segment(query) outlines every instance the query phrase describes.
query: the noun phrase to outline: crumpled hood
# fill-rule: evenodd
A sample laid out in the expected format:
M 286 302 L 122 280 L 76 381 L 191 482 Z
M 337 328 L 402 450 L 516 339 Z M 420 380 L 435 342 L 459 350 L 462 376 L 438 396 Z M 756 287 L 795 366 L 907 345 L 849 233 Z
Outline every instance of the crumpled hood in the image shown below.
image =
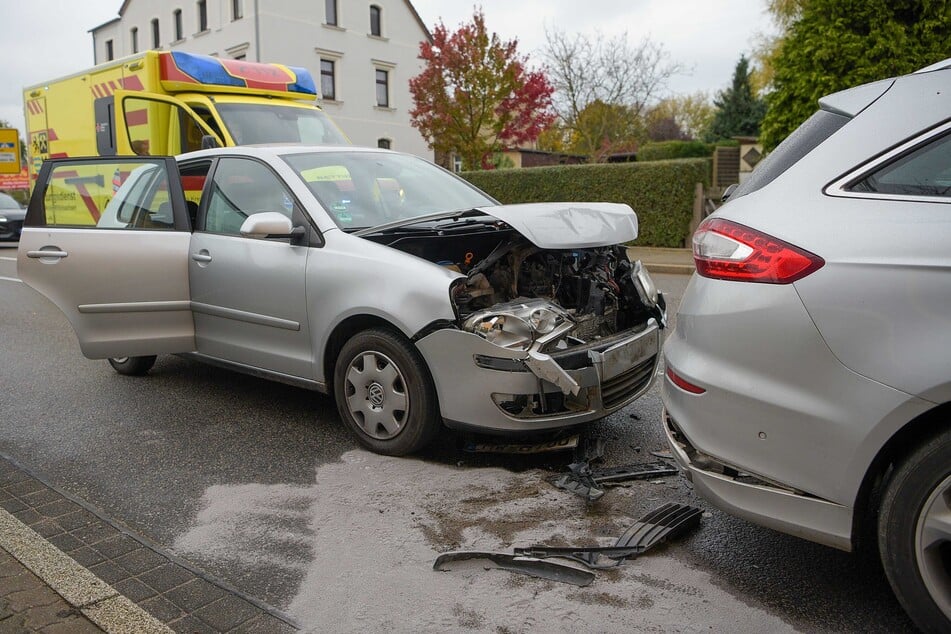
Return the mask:
M 637 216 L 629 205 L 614 203 L 553 203 L 512 204 L 477 208 L 481 212 L 492 216 L 511 226 L 537 247 L 547 249 L 564 249 L 609 246 L 634 240 L 638 234 Z

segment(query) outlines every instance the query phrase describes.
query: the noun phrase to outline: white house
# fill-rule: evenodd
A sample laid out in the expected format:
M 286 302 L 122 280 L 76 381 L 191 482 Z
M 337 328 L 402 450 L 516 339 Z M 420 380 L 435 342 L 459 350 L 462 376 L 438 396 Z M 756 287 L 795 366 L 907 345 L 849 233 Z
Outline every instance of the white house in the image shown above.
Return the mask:
M 124 0 L 118 17 L 91 30 L 96 64 L 149 49 L 177 50 L 255 61 L 280 63 L 309 69 L 322 94 L 321 105 L 355 145 L 388 147 L 432 160 L 434 155 L 423 138 L 410 123 L 411 98 L 407 82 L 422 70 L 422 62 L 418 59 L 419 43 L 432 37 L 409 0 L 137 0 Z

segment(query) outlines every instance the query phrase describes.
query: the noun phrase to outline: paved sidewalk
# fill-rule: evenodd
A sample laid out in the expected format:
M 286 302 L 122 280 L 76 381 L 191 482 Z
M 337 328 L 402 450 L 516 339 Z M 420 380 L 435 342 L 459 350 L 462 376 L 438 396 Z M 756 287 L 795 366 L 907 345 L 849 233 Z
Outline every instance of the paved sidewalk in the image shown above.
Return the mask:
M 695 271 L 692 249 L 662 248 L 633 246 L 628 248 L 628 255 L 633 260 L 641 260 L 644 265 L 650 273 L 684 274 L 689 275 Z
M 0 547 L 0 634 L 16 634 L 29 632 L 91 634 L 104 632 L 77 609 L 68 604 L 64 599 L 5 550 Z
M 99 510 L 55 488 L 8 459 L 0 455 L 0 634 L 27 632 L 219 632 L 293 633 L 297 625 L 283 613 L 243 594 L 167 552 L 158 545 L 104 516 Z

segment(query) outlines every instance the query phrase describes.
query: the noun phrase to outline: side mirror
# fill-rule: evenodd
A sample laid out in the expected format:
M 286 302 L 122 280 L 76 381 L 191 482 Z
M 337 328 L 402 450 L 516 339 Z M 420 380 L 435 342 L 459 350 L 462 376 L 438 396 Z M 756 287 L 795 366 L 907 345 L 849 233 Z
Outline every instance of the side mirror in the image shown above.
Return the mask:
M 201 141 L 200 147 L 202 150 L 207 149 L 213 149 L 221 146 L 213 135 L 203 135 Z
M 252 238 L 292 238 L 304 231 L 302 227 L 294 228 L 292 222 L 287 216 L 278 212 L 259 212 L 248 217 L 243 223 L 240 229 L 241 236 Z

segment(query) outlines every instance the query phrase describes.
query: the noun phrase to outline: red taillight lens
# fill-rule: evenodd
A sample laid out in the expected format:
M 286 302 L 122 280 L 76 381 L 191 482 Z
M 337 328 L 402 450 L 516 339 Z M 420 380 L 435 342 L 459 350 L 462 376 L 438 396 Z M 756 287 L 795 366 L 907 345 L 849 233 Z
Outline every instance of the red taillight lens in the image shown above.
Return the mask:
M 693 237 L 693 254 L 698 274 L 709 278 L 749 282 L 777 284 L 787 284 L 797 281 L 822 267 L 826 263 L 821 257 L 749 227 L 719 218 L 710 218 L 701 223 Z
M 673 369 L 668 366 L 666 369 L 666 377 L 677 386 L 683 390 L 693 394 L 703 394 L 706 390 L 699 386 L 692 384 L 676 373 Z

